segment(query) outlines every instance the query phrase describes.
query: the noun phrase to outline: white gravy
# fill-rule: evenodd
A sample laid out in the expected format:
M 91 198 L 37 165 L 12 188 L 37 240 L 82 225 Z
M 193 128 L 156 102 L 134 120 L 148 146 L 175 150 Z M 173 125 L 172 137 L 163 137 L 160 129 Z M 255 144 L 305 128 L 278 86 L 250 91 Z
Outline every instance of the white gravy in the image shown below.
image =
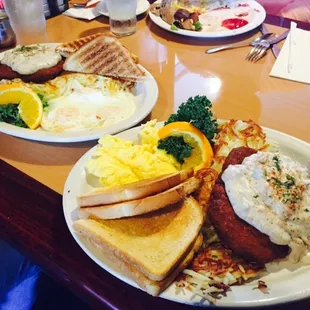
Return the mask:
M 229 199 L 234 210 L 239 217 L 263 233 L 269 236 L 272 242 L 279 245 L 288 245 L 291 250 L 288 258 L 292 262 L 296 262 L 301 261 L 310 265 L 310 175 L 307 168 L 287 157 L 278 153 L 263 152 L 259 152 L 246 158 L 241 165 L 230 165 L 224 172 L 222 176 Z
M 49 68 L 57 64 L 61 59 L 61 55 L 54 50 L 56 48 L 40 44 L 35 45 L 23 46 L 18 46 L 14 49 L 8 51 L 4 53 L 1 59 L 1 63 L 6 65 L 12 68 L 12 70 L 17 72 L 23 75 L 29 75 L 34 73 L 41 69 L 45 68 Z

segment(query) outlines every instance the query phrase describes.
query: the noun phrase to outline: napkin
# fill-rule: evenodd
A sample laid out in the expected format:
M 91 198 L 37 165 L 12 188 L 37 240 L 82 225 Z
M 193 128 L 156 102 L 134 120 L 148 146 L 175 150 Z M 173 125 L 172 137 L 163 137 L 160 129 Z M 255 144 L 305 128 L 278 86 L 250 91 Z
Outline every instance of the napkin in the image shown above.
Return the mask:
M 75 18 L 82 19 L 91 20 L 99 16 L 100 14 L 98 11 L 97 7 L 89 7 L 99 2 L 98 0 L 92 0 L 88 2 L 85 8 L 81 8 L 79 7 L 75 8 L 75 7 L 69 9 L 62 14 L 68 16 Z
M 290 32 L 273 67 L 270 73 L 270 76 L 282 78 L 299 82 L 306 83 L 310 84 L 310 56 L 310 32 L 297 28 L 297 24 L 295 22 L 291 22 Z

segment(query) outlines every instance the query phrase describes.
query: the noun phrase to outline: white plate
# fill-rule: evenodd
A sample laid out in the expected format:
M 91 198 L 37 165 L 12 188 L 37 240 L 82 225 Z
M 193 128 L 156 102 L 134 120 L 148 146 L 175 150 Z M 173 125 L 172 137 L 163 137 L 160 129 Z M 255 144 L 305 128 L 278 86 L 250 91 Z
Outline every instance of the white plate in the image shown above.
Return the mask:
M 137 16 L 146 12 L 149 8 L 150 7 L 150 3 L 146 0 L 138 0 L 137 5 L 137 9 L 136 14 Z M 99 13 L 104 16 L 109 17 L 109 14 L 104 4 L 104 1 L 101 1 L 96 8 Z
M 252 289 L 257 286 L 257 280 L 242 286 L 233 286 L 231 291 L 217 303 L 218 306 L 239 307 L 251 307 L 278 304 L 310 297 L 310 266 L 296 267 L 298 266 L 287 266 L 296 270 L 292 271 L 272 265 L 275 271 L 262 279 L 266 282 L 270 290 L 268 296 L 257 290 Z M 86 162 L 95 151 L 97 146 L 91 149 L 75 164 L 68 177 L 65 185 L 63 197 L 63 209 L 66 222 L 71 233 L 76 241 L 87 255 L 101 267 L 119 279 L 134 287 L 138 287 L 132 280 L 126 277 L 109 261 L 105 258 L 104 253 L 97 249 L 87 242 L 79 237 L 74 231 L 72 227 L 73 222 L 77 219 L 77 208 L 76 197 L 87 192 L 92 188 L 86 182 L 84 167 Z M 288 135 L 268 128 L 264 128 L 268 138 L 279 143 L 280 147 L 280 152 L 306 165 L 310 156 L 310 144 Z M 160 297 L 182 303 L 197 304 L 201 301 L 199 298 L 191 300 L 191 293 L 182 294 L 176 295 L 174 283 L 169 288 L 160 295 Z M 116 135 L 119 137 L 128 140 L 136 141 L 141 127 L 136 127 Z M 159 122 L 158 127 L 164 124 Z M 209 305 L 206 302 L 202 305 Z
M 171 26 L 167 23 L 160 17 L 150 12 L 149 13 L 150 18 L 155 24 L 164 29 L 173 33 L 185 36 L 203 38 L 217 38 L 230 37 L 242 34 L 250 31 L 256 28 L 261 25 L 264 21 L 266 17 L 266 12 L 264 8 L 257 2 L 252 0 L 239 0 L 234 3 L 234 6 L 236 6 L 240 3 L 241 4 L 247 4 L 256 11 L 251 21 L 247 25 L 237 29 L 233 30 L 229 30 L 209 32 L 205 32 L 201 31 L 200 32 L 178 29 L 177 31 L 171 30 Z
M 151 112 L 157 101 L 158 97 L 158 87 L 155 79 L 145 68 L 139 65 L 139 66 L 146 74 L 146 80 L 138 84 L 133 89 L 136 101 L 136 109 L 133 115 L 129 118 L 109 127 L 80 131 L 65 132 L 61 133 L 48 132 L 39 128 L 35 130 L 26 129 L 2 122 L 0 122 L 0 132 L 10 135 L 25 139 L 46 142 L 63 143 L 80 142 L 94 140 L 98 139 L 104 135 L 117 133 L 127 129 L 141 122 Z M 52 45 L 56 45 L 53 42 Z M 1 53 L 0 58 L 1 60 Z

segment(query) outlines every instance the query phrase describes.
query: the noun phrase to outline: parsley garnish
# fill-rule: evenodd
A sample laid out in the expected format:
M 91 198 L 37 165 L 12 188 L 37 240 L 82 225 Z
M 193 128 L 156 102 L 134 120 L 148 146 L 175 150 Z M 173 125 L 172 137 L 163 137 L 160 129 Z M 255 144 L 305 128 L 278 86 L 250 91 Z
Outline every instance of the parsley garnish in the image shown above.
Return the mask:
M 189 157 L 190 157 L 193 147 L 188 144 L 185 142 L 183 137 L 181 136 L 170 136 L 163 140 L 160 140 L 158 144 L 158 149 L 162 149 L 166 151 L 169 155 L 170 154 L 175 157 L 175 158 L 179 163 L 183 164 L 185 159 Z
M 49 106 L 48 102 L 45 100 L 44 99 L 44 95 L 43 95 L 39 93 L 38 92 L 38 97 L 39 97 L 42 103 L 44 111 L 45 110 L 49 107 Z
M 274 181 L 274 185 L 279 187 L 282 186 L 283 186 L 288 189 L 295 185 L 295 178 L 289 175 L 286 175 L 287 181 L 283 182 L 282 182 L 278 179 L 274 177 L 270 177 L 272 178 L 270 179 Z M 266 180 L 269 181 L 271 180 Z
M 288 181 L 284 182 L 283 185 L 287 188 L 289 188 L 295 185 L 295 178 L 287 174 L 286 177 Z
M 21 118 L 19 113 L 18 104 L 9 104 L 5 105 L 0 105 L 0 121 L 14 125 L 19 127 L 28 128 L 28 127 Z
M 281 171 L 281 168 L 279 164 L 279 158 L 275 155 L 273 158 L 273 160 L 275 164 L 276 169 L 279 171 Z
M 204 133 L 204 134 L 211 143 L 216 134 L 218 125 L 216 119 L 214 119 L 213 114 L 211 110 L 212 105 L 210 101 L 206 96 L 199 96 L 191 97 L 185 102 L 181 104 L 177 112 L 177 113 L 171 115 L 164 125 L 175 122 L 182 121 L 190 123 Z

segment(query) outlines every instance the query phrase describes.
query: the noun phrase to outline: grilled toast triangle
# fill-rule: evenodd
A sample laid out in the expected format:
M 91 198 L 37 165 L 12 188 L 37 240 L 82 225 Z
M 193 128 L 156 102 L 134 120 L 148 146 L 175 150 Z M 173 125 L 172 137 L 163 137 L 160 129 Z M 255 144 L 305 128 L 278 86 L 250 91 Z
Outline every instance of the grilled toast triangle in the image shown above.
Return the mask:
M 56 51 L 60 53 L 63 57 L 69 57 L 69 56 L 77 51 L 83 46 L 97 37 L 102 35 L 102 33 L 97 33 L 91 35 L 74 40 L 69 42 L 63 43 L 61 45 L 57 46 Z
M 126 47 L 124 47 L 118 39 L 112 36 L 106 35 L 101 35 L 82 46 L 79 50 L 69 56 L 64 63 L 64 70 L 68 71 L 92 74 L 96 74 L 116 78 L 134 80 L 140 80 L 145 78 L 145 72 L 136 64 L 137 58 L 132 55 Z

